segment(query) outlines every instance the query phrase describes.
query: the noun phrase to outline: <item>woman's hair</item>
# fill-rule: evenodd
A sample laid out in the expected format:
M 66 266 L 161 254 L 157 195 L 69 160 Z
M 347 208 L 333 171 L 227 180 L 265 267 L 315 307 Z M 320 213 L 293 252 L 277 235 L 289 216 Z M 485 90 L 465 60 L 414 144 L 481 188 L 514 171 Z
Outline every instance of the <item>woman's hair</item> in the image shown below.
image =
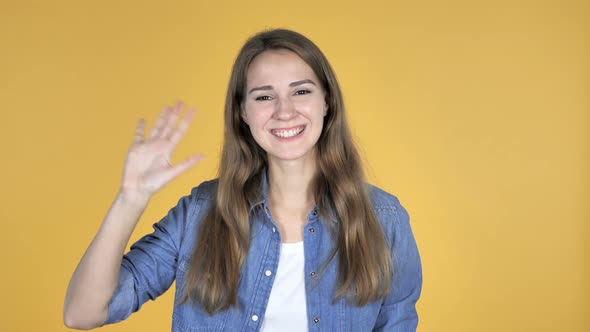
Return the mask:
M 250 241 L 250 207 L 261 200 L 261 175 L 267 164 L 266 152 L 256 143 L 248 127 L 239 114 L 244 104 L 248 68 L 255 57 L 267 50 L 285 49 L 294 52 L 312 68 L 324 90 L 328 111 L 324 119 L 323 129 L 316 146 L 317 174 L 312 183 L 315 201 L 321 215 L 327 220 L 332 217 L 338 221 L 331 228 L 336 244 L 335 250 L 324 264 L 324 269 L 334 257 L 338 256 L 338 287 L 334 298 L 344 296 L 360 306 L 387 296 L 393 274 L 393 266 L 386 240 L 371 204 L 360 157 L 353 143 L 346 119 L 342 95 L 335 75 L 325 56 L 314 43 L 299 33 L 283 29 L 276 29 L 259 33 L 249 38 L 240 51 L 234 63 L 227 91 L 224 115 L 224 142 L 215 197 L 198 233 L 181 301 L 198 302 L 209 315 L 237 304 L 239 275 L 248 253 Z

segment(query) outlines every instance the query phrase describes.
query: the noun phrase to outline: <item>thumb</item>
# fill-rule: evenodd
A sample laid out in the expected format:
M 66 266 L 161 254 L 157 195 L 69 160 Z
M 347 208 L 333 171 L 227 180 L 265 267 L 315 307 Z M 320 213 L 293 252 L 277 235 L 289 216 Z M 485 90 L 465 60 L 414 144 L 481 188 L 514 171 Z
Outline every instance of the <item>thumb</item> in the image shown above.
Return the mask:
M 204 155 L 200 154 L 196 154 L 187 158 L 176 165 L 172 166 L 170 169 L 170 175 L 174 178 L 186 171 L 193 166 L 199 161 L 203 159 L 204 159 Z

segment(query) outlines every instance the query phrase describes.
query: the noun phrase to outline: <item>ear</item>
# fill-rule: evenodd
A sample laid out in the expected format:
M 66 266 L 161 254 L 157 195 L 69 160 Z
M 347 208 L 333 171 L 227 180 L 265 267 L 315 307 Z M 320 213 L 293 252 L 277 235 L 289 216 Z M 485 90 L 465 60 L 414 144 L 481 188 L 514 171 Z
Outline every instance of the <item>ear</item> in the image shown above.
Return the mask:
M 323 115 L 326 116 L 327 112 L 327 111 L 329 107 L 327 103 L 325 103 Z

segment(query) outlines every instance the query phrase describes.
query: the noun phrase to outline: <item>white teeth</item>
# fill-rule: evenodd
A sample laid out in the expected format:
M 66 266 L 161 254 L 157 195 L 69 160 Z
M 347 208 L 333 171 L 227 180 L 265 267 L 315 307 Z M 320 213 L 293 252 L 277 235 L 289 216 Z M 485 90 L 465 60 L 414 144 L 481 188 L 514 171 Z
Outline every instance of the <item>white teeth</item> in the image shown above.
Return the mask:
M 304 127 L 300 127 L 299 129 L 286 130 L 276 131 L 278 130 L 273 130 L 271 131 L 273 135 L 284 138 L 287 138 L 292 137 L 297 135 L 303 131 Z

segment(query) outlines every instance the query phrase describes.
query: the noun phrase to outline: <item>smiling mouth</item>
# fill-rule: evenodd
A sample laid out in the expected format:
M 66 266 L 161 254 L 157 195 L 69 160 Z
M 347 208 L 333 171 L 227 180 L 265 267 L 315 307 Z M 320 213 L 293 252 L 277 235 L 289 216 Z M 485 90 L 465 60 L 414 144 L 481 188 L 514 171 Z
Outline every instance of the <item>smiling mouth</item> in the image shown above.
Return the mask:
M 296 136 L 303 132 L 306 126 L 302 124 L 302 126 L 295 127 L 290 129 L 272 129 L 271 132 L 274 136 L 282 138 L 288 138 Z

